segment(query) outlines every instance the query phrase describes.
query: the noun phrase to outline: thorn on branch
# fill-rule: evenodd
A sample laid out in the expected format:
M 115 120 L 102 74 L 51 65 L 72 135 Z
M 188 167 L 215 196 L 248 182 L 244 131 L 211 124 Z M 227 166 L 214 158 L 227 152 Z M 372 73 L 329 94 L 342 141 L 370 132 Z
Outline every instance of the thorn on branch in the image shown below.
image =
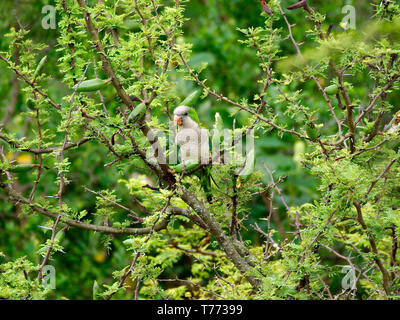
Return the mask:
M 260 0 L 260 2 L 264 10 L 267 14 L 272 16 L 272 12 L 265 1 L 266 0 Z
M 82 108 L 79 108 L 80 112 L 81 110 L 82 117 L 87 118 L 93 120 L 97 119 L 96 118 L 87 114 Z
M 308 4 L 307 5 L 307 0 L 302 0 L 298 2 L 297 3 L 292 5 L 286 8 L 289 10 L 294 10 L 299 8 L 303 8 L 307 6 Z
M 336 97 L 338 101 L 338 106 L 340 109 L 345 110 L 346 108 L 342 103 L 341 99 L 340 94 L 338 91 L 336 94 Z
M 142 102 L 142 101 L 139 97 L 133 96 L 129 96 L 129 97 L 132 101 L 133 102 Z M 120 99 L 117 101 L 121 104 L 124 102 L 122 101 L 124 100 Z
M 329 36 L 334 26 L 333 24 L 330 24 L 326 33 L 326 37 L 330 37 Z
M 119 134 L 118 133 L 114 133 L 111 138 L 111 145 L 115 145 L 115 135 Z

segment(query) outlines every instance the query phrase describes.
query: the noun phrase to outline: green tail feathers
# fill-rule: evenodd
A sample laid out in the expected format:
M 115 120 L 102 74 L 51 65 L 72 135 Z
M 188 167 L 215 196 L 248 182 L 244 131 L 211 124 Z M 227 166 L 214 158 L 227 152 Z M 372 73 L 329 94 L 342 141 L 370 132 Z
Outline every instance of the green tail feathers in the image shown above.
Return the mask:
M 204 191 L 208 202 L 210 202 L 212 201 L 212 197 L 211 178 L 212 180 L 211 173 L 211 168 L 208 166 L 207 166 L 198 171 L 196 175 L 199 177 L 201 185 Z

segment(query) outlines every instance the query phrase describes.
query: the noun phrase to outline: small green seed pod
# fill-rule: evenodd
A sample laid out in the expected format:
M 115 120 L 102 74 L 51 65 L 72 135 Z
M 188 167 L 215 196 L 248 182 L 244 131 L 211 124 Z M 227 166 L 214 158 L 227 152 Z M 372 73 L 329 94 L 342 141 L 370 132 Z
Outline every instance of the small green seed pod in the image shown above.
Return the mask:
M 65 234 L 64 230 L 59 230 L 56 235 L 54 239 L 54 240 L 58 242 L 58 244 L 61 244 L 62 240 L 63 241 Z
M 134 123 L 141 119 L 145 113 L 146 109 L 146 105 L 143 103 L 140 104 L 134 108 L 134 109 L 128 117 L 128 122 Z
M 197 91 L 194 91 L 185 98 L 179 105 L 188 106 L 190 107 L 191 106 L 195 103 L 199 96 L 200 96 L 201 92 L 200 90 L 195 90 Z
M 336 94 L 338 91 L 338 86 L 336 85 L 331 85 L 327 87 L 323 90 L 329 95 L 336 95 Z
M 38 64 L 33 76 L 34 81 L 40 73 L 47 59 L 47 56 L 44 56 L 40 61 Z
M 35 99 L 29 98 L 26 100 L 26 104 L 29 109 L 34 110 L 36 109 L 36 104 L 34 100 Z
M 104 80 L 100 79 L 90 79 L 92 80 L 88 80 L 81 82 L 79 85 L 79 83 L 72 88 L 78 92 L 90 92 L 99 90 L 103 88 L 107 85 L 109 81 Z

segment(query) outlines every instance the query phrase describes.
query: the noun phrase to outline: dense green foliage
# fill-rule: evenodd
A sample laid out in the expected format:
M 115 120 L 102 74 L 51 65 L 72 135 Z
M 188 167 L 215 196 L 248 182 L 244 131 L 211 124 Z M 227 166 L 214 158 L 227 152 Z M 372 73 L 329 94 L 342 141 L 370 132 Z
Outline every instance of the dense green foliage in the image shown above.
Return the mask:
M 395 299 L 400 296 L 398 238 L 400 231 L 399 101 L 400 69 L 400 6 L 393 2 L 336 1 L 328 4 L 310 0 L 301 8 L 287 10 L 295 1 L 267 1 L 272 14 L 266 12 L 259 1 L 175 0 L 48 0 L 15 2 L 7 0 L 0 3 L 0 299 Z M 179 169 L 162 161 L 169 153 L 170 118 L 174 107 L 190 100 L 204 126 L 216 130 L 228 129 L 247 140 L 254 128 L 256 163 L 251 175 L 238 175 L 249 154 L 230 163 L 209 166 L 214 180 L 212 201 L 201 187 L 201 166 Z M 42 29 L 43 6 L 56 5 L 56 29 Z M 347 4 L 355 5 L 356 29 L 345 30 L 342 8 Z M 42 287 L 44 265 L 54 265 L 56 272 L 56 289 Z M 231 150 L 232 144 L 224 143 L 224 149 Z M 197 89 L 202 95 L 192 94 Z

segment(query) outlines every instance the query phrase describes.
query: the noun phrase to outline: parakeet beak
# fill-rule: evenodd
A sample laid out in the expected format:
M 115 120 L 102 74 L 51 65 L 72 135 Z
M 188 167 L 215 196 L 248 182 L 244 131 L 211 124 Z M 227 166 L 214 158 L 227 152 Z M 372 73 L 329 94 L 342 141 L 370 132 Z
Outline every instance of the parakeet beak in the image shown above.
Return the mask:
M 183 122 L 182 117 L 175 115 L 173 119 L 174 123 L 180 126 L 184 123 Z

